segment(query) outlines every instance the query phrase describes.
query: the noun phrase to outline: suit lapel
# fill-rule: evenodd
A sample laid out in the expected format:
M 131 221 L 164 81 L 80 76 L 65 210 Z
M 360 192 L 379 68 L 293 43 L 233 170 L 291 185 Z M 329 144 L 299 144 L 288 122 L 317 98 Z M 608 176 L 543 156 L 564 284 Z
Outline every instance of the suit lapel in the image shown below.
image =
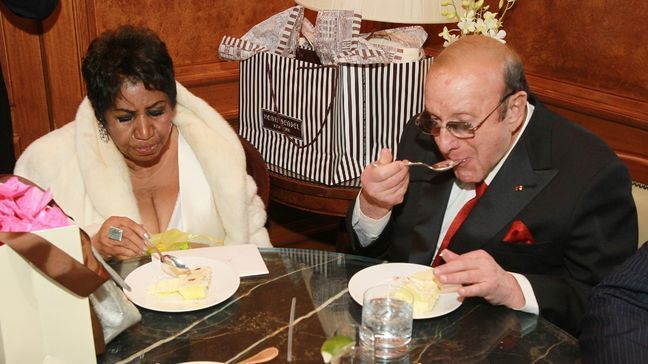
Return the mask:
M 550 167 L 550 152 L 551 140 L 550 131 L 542 127 L 542 120 L 544 113 L 542 106 L 538 105 L 531 120 L 521 139 L 514 148 L 487 190 L 477 203 L 466 220 L 459 229 L 450 243 L 450 248 L 460 253 L 480 248 L 489 241 L 518 215 L 523 208 L 554 178 L 558 171 Z

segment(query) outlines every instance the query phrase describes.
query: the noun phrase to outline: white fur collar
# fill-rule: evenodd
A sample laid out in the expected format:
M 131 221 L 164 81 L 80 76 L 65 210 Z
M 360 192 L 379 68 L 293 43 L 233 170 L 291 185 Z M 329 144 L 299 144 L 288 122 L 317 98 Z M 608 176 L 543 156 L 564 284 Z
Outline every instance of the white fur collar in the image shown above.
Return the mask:
M 245 156 L 237 135 L 225 119 L 203 100 L 195 96 L 177 82 L 177 96 L 176 115 L 174 122 L 198 158 L 214 195 L 214 200 L 227 234 L 227 242 L 248 242 L 248 220 L 246 208 L 246 179 Z M 76 117 L 76 145 L 79 164 L 86 189 L 94 207 L 103 216 L 126 216 L 138 222 L 141 220 L 126 164 L 121 153 L 112 142 L 104 143 L 99 137 L 99 127 L 89 100 L 85 98 L 79 108 Z
M 110 216 L 126 216 L 137 222 L 141 222 L 140 216 L 135 197 L 132 190 L 128 169 L 121 153 L 116 147 L 112 141 L 103 142 L 99 136 L 99 125 L 87 96 L 82 102 L 77 112 L 76 119 L 76 153 L 85 187 L 92 204 L 99 213 L 106 218 Z

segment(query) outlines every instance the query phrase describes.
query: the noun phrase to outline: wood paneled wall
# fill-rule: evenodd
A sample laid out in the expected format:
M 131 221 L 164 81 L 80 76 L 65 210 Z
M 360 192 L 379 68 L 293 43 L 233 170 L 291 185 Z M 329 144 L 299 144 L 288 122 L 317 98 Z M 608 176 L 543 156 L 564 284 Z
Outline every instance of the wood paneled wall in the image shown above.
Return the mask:
M 43 25 L 36 22 L 18 17 L 9 11 L 0 2 L 0 10 L 2 14 L 0 21 L 0 60 L 9 98 L 12 117 L 14 125 L 14 143 L 18 152 L 31 141 L 46 133 L 51 129 L 47 95 L 46 71 L 43 62 L 43 51 L 41 47 L 42 34 L 48 30 L 43 30 Z
M 643 0 L 629 0 L 622 3 L 602 0 L 572 1 L 547 0 L 543 1 L 518 0 L 505 22 L 508 33 L 508 41 L 518 52 L 525 63 L 530 86 L 543 102 L 555 111 L 586 127 L 599 135 L 619 154 L 629 167 L 633 178 L 644 183 L 648 183 L 648 71 L 648 47 L 646 43 L 648 3 Z
M 85 92 L 79 70 L 81 60 L 90 41 L 104 30 L 126 23 L 148 26 L 158 32 L 165 41 L 175 62 L 178 80 L 217 109 L 228 119 L 236 119 L 238 112 L 238 62 L 221 62 L 216 49 L 223 35 L 241 36 L 252 26 L 273 14 L 294 5 L 292 0 L 255 1 L 192 0 L 178 1 L 144 0 L 135 2 L 122 0 L 63 0 L 55 13 L 42 24 L 18 18 L 0 6 L 0 59 L 8 86 L 14 123 L 17 154 L 40 135 L 73 119 L 76 109 Z M 636 181 L 648 182 L 648 73 L 644 69 L 648 63 L 648 49 L 644 40 L 648 28 L 644 19 L 648 11 L 648 4 L 642 0 L 629 0 L 620 5 L 604 0 L 595 0 L 576 2 L 519 0 L 505 20 L 508 41 L 520 54 L 526 65 L 529 82 L 532 89 L 546 105 L 602 136 L 627 162 Z M 425 26 L 429 33 L 427 48 L 439 49 L 442 42 L 437 36 L 442 26 Z M 362 26 L 365 31 L 397 26 L 393 24 L 367 22 Z
M 14 127 L 14 138 L 17 154 L 21 153 L 33 140 L 53 129 L 73 120 L 78 106 L 85 94 L 80 68 L 81 61 L 91 40 L 104 31 L 122 24 L 132 24 L 146 26 L 156 31 L 165 42 L 173 59 L 178 80 L 217 109 L 229 120 L 238 117 L 238 62 L 221 62 L 218 56 L 218 46 L 224 34 L 240 36 L 255 24 L 295 4 L 292 0 L 276 0 L 261 2 L 254 0 L 225 1 L 221 0 L 197 0 L 175 1 L 153 0 L 130 1 L 120 0 L 61 0 L 56 12 L 42 23 L 19 18 L 0 5 L 0 59 L 8 88 Z

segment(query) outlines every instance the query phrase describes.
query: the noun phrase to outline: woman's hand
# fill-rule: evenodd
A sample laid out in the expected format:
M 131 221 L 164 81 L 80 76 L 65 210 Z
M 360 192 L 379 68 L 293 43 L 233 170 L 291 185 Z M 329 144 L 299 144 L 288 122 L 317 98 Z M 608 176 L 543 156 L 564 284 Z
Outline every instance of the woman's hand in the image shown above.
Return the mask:
M 110 216 L 102 225 L 98 232 L 91 239 L 93 245 L 98 252 L 105 258 L 113 257 L 119 259 L 124 259 L 139 256 L 146 254 L 144 239 L 145 234 L 147 233 L 143 226 L 126 217 Z M 120 241 L 117 233 L 110 236 L 111 227 L 113 232 L 117 232 L 122 231 Z

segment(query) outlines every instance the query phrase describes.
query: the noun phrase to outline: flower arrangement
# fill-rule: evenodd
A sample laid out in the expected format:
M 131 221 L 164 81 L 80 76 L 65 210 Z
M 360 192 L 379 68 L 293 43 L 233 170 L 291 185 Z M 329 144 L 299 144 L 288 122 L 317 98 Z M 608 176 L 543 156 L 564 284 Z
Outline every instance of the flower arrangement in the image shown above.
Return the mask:
M 463 36 L 474 34 L 482 34 L 496 39 L 503 43 L 506 33 L 502 28 L 503 23 L 503 19 L 508 10 L 514 5 L 517 0 L 499 0 L 498 8 L 498 12 L 493 12 L 489 11 L 489 5 L 484 5 L 484 0 L 461 0 L 461 8 L 457 10 L 457 6 L 453 0 L 445 0 L 440 4 L 445 7 L 442 11 L 442 15 L 446 16 L 449 19 L 457 19 L 457 28 L 451 29 L 444 27 L 443 31 L 438 35 L 445 40 L 443 46 L 446 47 Z

